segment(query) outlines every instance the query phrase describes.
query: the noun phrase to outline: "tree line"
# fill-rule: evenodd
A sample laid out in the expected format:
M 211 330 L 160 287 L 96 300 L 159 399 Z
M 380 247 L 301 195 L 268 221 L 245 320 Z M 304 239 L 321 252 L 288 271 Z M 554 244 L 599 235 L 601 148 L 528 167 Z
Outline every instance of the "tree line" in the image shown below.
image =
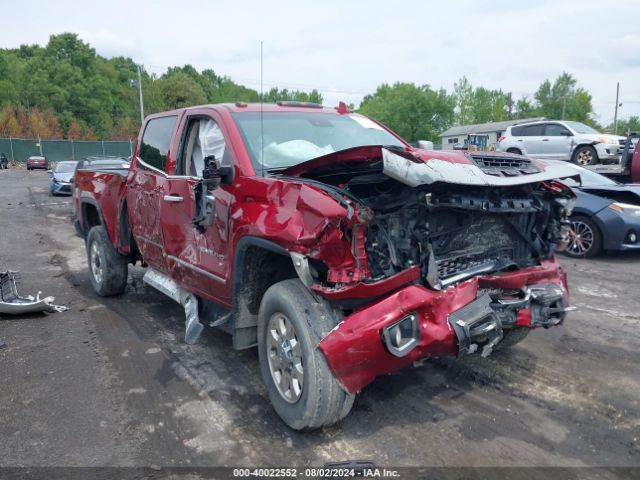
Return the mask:
M 135 136 L 140 125 L 137 83 L 137 66 L 133 59 L 121 56 L 108 59 L 96 54 L 95 50 L 72 32 L 51 36 L 46 46 L 24 45 L 14 49 L 0 49 L 0 136 L 85 139 L 127 139 Z M 408 140 L 428 139 L 437 141 L 440 133 L 453 125 L 535 117 L 560 118 L 581 121 L 601 129 L 593 117 L 592 98 L 570 73 L 563 73 L 553 81 L 544 80 L 532 97 L 513 98 L 512 92 L 473 86 L 465 76 L 455 83 L 453 91 L 408 83 L 383 84 L 362 100 L 358 110 L 379 120 Z M 160 76 L 141 69 L 145 114 L 199 104 L 242 101 L 247 102 L 291 100 L 323 103 L 323 97 L 317 90 L 305 91 L 274 88 L 262 94 L 210 69 L 199 72 L 190 65 L 170 68 Z M 619 131 L 640 130 L 640 120 L 635 116 L 619 124 Z

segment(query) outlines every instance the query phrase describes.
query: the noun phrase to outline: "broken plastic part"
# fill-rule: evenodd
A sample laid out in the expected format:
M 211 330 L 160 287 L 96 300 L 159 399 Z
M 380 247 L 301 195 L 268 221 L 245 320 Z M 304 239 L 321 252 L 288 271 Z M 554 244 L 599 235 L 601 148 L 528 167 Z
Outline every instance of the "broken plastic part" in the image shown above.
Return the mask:
M 57 313 L 67 311 L 68 307 L 54 304 L 55 298 L 50 296 L 40 299 L 41 292 L 39 291 L 35 297 L 29 295 L 23 296 L 18 293 L 16 282 L 19 272 L 13 271 L 0 272 L 0 313 L 16 315 L 28 313 L 41 312 Z

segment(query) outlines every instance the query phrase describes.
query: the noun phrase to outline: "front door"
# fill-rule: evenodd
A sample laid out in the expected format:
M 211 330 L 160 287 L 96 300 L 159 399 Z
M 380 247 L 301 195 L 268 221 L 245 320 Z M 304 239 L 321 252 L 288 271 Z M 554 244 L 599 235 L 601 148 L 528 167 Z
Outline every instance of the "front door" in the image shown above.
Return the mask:
M 192 223 L 197 211 L 195 188 L 200 180 L 205 163 L 204 158 L 214 155 L 219 162 L 231 162 L 231 156 L 218 123 L 209 112 L 205 115 L 193 114 L 185 119 L 185 135 L 182 142 L 182 150 L 178 157 L 174 174 L 169 176 L 164 186 L 160 214 L 164 249 L 168 265 L 174 278 L 190 290 L 206 298 L 220 302 L 230 301 L 231 292 L 229 283 L 228 232 L 228 216 L 231 199 L 230 186 L 224 185 L 207 194 L 213 205 L 213 223 L 207 226 L 197 226 Z
M 166 172 L 167 157 L 178 116 L 157 117 L 148 121 L 137 153 L 136 166 L 132 171 L 127 192 L 127 207 L 133 236 L 145 262 L 156 269 L 165 270 L 162 235 L 160 223 L 160 208 L 162 192 L 167 179 Z

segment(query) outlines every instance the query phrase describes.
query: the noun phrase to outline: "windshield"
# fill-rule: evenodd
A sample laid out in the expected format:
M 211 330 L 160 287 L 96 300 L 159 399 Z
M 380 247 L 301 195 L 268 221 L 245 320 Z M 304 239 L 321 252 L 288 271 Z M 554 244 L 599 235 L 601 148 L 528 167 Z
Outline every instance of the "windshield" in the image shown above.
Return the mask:
M 569 121 L 565 121 L 566 124 L 570 127 L 576 132 L 582 134 L 599 134 L 599 132 L 591 127 L 588 126 L 580 122 Z
M 262 149 L 264 156 L 264 168 L 282 168 L 298 164 L 333 152 L 366 145 L 382 145 L 405 146 L 400 140 L 370 119 L 358 114 L 331 114 L 315 112 L 265 112 L 261 121 L 260 111 L 233 114 L 252 162 L 259 169 L 261 165 Z M 262 137 L 264 141 L 264 148 L 262 148 Z
M 587 187 L 604 186 L 617 185 L 618 183 L 605 176 L 577 166 L 571 165 L 575 169 L 576 169 L 580 175 L 581 180 L 581 184 L 570 178 L 563 179 L 562 181 L 569 186 L 574 187 L 580 186 Z
M 76 167 L 77 163 L 78 162 L 59 162 L 55 168 L 55 172 L 58 173 L 69 173 L 74 171 Z

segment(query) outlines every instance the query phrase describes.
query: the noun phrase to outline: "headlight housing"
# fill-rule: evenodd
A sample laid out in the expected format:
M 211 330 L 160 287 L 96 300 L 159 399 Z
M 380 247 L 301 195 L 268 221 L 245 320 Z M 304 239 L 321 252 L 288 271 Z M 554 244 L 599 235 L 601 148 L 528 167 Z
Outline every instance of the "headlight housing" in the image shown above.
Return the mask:
M 619 213 L 620 213 L 640 218 L 640 206 L 618 202 L 614 202 L 607 207 Z

